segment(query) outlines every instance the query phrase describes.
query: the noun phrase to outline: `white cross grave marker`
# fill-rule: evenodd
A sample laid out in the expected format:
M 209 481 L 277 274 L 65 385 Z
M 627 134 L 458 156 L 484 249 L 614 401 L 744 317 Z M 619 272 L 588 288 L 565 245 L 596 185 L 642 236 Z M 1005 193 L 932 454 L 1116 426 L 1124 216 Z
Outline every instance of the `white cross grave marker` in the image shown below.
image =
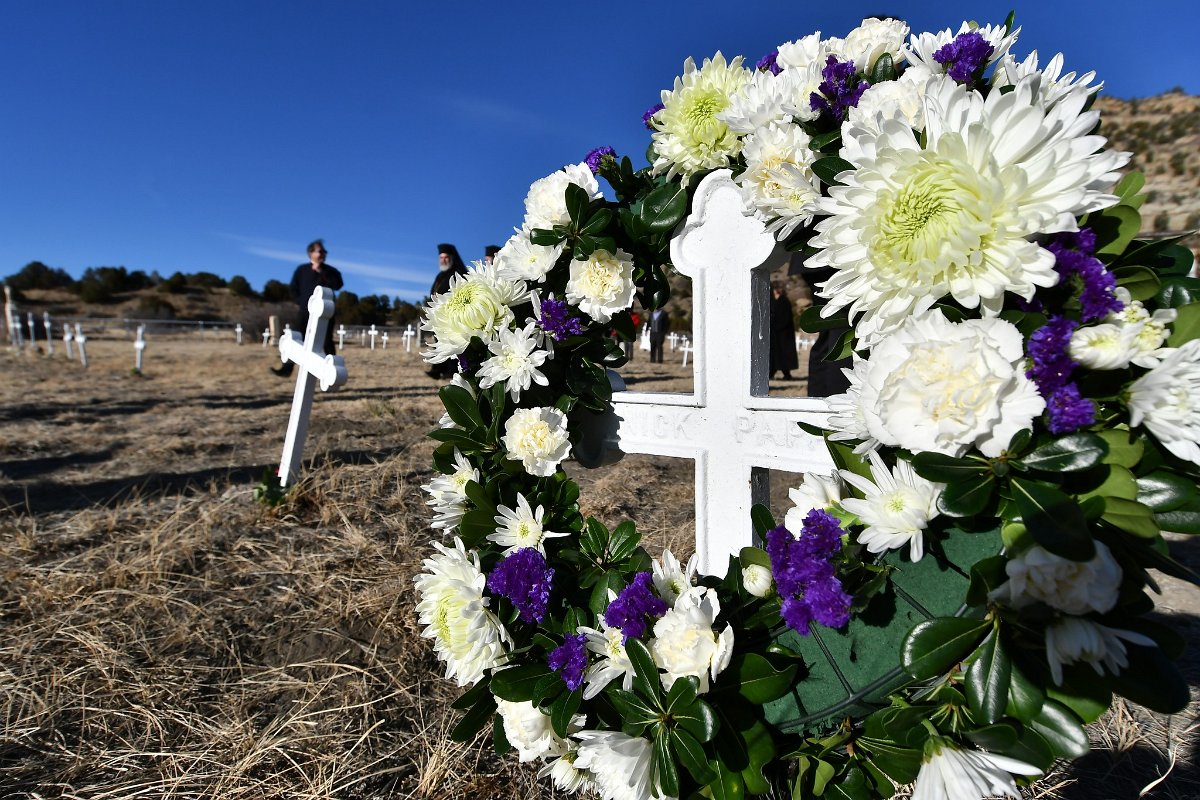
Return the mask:
M 648 323 L 643 326 L 639 342 L 639 350 L 648 351 L 651 349 L 649 325 Z
M 263 329 L 263 341 L 262 345 L 265 349 L 268 345 L 270 337 L 270 328 L 268 327 Z
M 371 344 L 370 343 L 371 350 L 375 350 L 376 339 L 378 332 L 375 325 L 373 323 L 370 327 L 368 335 L 369 335 Z
M 136 364 L 135 368 L 137 373 L 141 374 L 143 366 L 143 355 L 146 345 L 144 337 L 145 325 L 139 325 L 136 332 L 136 338 L 134 344 L 136 355 Z
M 681 351 L 683 355 L 681 366 L 686 367 L 688 362 L 689 354 L 693 353 L 694 349 L 689 340 L 685 335 L 682 339 Z
M 6 284 L 4 285 L 5 305 L 5 322 L 8 335 L 11 343 L 17 345 L 20 329 L 18 324 L 14 333 L 14 314 L 16 310 L 12 297 L 12 289 Z
M 34 316 L 32 312 L 27 312 L 27 323 L 30 336 L 29 337 L 29 343 L 31 348 L 36 348 L 36 330 Z
M 387 349 L 388 338 L 388 334 L 385 330 L 381 335 L 382 349 L 385 350 Z
M 713 172 L 698 185 L 692 212 L 671 241 L 671 259 L 676 268 L 693 281 L 695 394 L 613 392 L 613 410 L 600 434 L 611 451 L 691 458 L 695 460 L 696 546 L 700 572 L 723 575 L 730 555 L 753 543 L 751 505 L 768 500 L 767 468 L 799 473 L 834 470 L 823 442 L 799 429 L 797 421 L 822 424 L 830 412 L 824 399 L 768 397 L 769 280 L 771 267 L 781 264 L 784 255 L 761 222 L 742 214 L 742 199 L 728 169 Z M 615 389 L 623 389 L 621 377 L 609 372 Z
M 404 342 L 406 353 L 410 353 L 415 332 L 411 324 L 407 326 L 407 327 L 402 336 Z
M 285 323 L 284 326 L 281 338 L 285 338 L 290 337 L 292 332 L 290 327 L 290 323 Z
M 79 354 L 81 363 L 84 368 L 88 368 L 88 363 L 86 351 L 86 343 L 87 339 L 83 331 L 81 323 L 75 323 L 75 341 L 78 347 Z
M 235 328 L 236 340 L 238 345 L 241 346 L 243 343 L 243 329 L 242 324 L 238 323 Z
M 11 310 L 8 324 L 13 343 L 18 350 L 23 349 L 25 344 L 24 339 L 23 327 L 21 321 L 19 311 L 14 304 Z
M 286 487 L 301 467 L 303 443 L 306 437 L 315 385 L 319 382 L 322 391 L 344 384 L 347 379 L 347 373 L 342 356 L 324 354 L 321 350 L 329 321 L 334 312 L 334 291 L 318 285 L 308 303 L 309 320 L 303 341 L 295 332 L 280 338 L 279 346 L 282 363 L 292 361 L 299 367 L 296 387 L 279 470 L 280 485 Z
M 359 340 L 360 338 L 360 346 L 365 346 L 366 342 L 366 329 L 360 329 Z
M 680 335 L 672 331 L 667 338 L 669 343 L 670 349 L 673 353 L 676 350 L 678 341 L 680 337 Z
M 43 312 L 43 325 L 46 336 L 47 344 L 47 355 L 54 355 L 54 339 L 53 328 L 49 313 L 50 312 Z
M 68 323 L 63 323 L 63 339 L 68 359 L 73 359 L 74 355 L 72 346 L 73 336 L 71 328 Z
M 340 350 L 344 349 L 344 339 L 346 332 L 344 324 L 342 324 L 337 331 L 338 341 L 338 349 Z

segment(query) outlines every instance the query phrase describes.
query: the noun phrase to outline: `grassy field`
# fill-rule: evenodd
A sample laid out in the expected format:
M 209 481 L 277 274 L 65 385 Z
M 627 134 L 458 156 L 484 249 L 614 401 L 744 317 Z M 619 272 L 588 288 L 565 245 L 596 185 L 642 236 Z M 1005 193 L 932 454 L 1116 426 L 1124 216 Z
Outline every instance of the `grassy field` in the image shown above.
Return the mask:
M 466 747 L 448 740 L 457 689 L 447 682 L 416 622 L 412 581 L 432 537 L 420 485 L 430 480 L 432 443 L 423 437 L 441 414 L 435 388 L 414 354 L 347 346 L 348 386 L 315 399 L 302 482 L 274 509 L 254 501 L 252 487 L 278 461 L 293 384 L 270 375 L 275 353 L 257 345 L 197 336 L 150 339 L 143 376 L 134 375 L 131 340 L 117 333 L 89 338 L 90 367 L 44 355 L 0 349 L 0 659 L 0 798 L 551 798 L 557 795 L 512 757 L 495 757 L 487 735 Z M 1146 796 L 1176 800 L 1200 797 L 1193 747 L 1196 708 L 1170 719 L 1119 704 L 1091 733 L 1097 750 L 1082 762 L 1039 783 L 1029 797 L 1130 798 L 1170 769 L 1168 777 Z M 669 459 L 630 456 L 614 467 L 579 474 L 586 512 L 613 524 L 634 517 L 654 548 L 687 552 L 693 523 L 691 464 Z M 687 390 L 691 376 L 676 363 L 649 366 L 642 357 L 627 370 L 633 389 Z M 1164 580 L 1166 613 L 1197 634 L 1196 595 Z M 1200 683 L 1197 657 L 1191 653 L 1184 665 L 1194 686 Z M 1177 554 L 1195 567 L 1200 555 L 1185 542 Z M 787 486 L 781 483 L 772 494 L 780 516 Z M 803 392 L 801 382 L 772 388 Z

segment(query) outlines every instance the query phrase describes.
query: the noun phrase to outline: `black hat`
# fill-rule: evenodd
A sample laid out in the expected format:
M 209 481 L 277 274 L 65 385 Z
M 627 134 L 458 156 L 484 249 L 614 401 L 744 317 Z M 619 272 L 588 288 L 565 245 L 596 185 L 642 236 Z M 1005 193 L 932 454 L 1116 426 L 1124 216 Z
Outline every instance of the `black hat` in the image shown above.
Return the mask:
M 439 254 L 445 254 L 453 256 L 457 255 L 456 247 L 452 244 L 446 243 L 441 243 L 437 245 L 437 250 Z
M 495 256 L 499 252 L 501 248 L 496 245 L 487 245 L 485 248 L 485 256 Z

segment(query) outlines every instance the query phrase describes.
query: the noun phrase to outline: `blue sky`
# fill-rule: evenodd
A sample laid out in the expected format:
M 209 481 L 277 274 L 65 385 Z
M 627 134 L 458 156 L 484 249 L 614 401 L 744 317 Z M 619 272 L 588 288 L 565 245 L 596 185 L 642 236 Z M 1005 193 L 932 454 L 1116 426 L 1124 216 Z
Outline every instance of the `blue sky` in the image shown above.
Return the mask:
M 528 184 L 604 144 L 642 164 L 649 139 L 639 117 L 672 83 L 686 56 L 745 55 L 751 62 L 780 43 L 814 31 L 843 36 L 866 15 L 888 13 L 906 18 L 915 31 L 955 28 L 966 18 L 998 23 L 1014 8 L 1023 31 L 1014 52 L 1064 53 L 1068 70 L 1096 70 L 1112 96 L 1150 96 L 1177 86 L 1200 94 L 1194 61 L 1199 14 L 1194 2 L 972 3 L 948 15 L 946 3 L 657 2 L 545 3 L 258 0 L 171 2 L 160 0 L 11 0 L 3 5 L 6 34 L 0 102 L 5 112 L 0 140 L 0 277 L 36 259 L 78 276 L 89 266 L 242 275 L 257 289 L 269 278 L 287 280 L 311 238 L 323 237 L 351 292 L 419 299 L 432 283 L 438 241 L 454 242 L 467 260 L 481 258 L 485 244 L 502 244 L 522 217 Z

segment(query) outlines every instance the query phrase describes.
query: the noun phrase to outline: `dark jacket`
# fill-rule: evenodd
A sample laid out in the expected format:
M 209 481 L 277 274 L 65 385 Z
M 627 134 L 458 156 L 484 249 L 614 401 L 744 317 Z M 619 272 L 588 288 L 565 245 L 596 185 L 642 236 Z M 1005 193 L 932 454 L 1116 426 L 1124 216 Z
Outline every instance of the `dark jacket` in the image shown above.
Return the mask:
M 318 286 L 323 286 L 335 291 L 340 290 L 344 284 L 340 271 L 328 264 L 323 264 L 319 272 L 313 270 L 310 262 L 297 266 L 290 283 L 290 291 L 294 303 L 305 310 L 314 290 Z

